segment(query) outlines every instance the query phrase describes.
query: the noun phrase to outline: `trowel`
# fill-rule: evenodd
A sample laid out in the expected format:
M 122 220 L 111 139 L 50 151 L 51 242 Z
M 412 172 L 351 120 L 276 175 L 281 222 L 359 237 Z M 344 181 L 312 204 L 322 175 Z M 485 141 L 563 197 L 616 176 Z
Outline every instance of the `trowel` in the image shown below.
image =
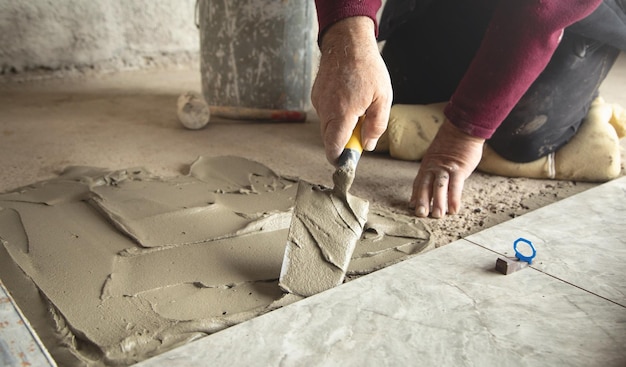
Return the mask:
M 357 164 L 363 150 L 361 142 L 361 126 L 364 115 L 359 120 L 348 143 L 339 158 L 337 168 L 333 175 L 334 189 L 299 181 L 293 214 L 279 280 L 279 285 L 284 291 L 304 297 L 310 296 L 334 287 L 343 283 L 349 263 L 357 242 L 361 236 L 367 217 L 369 205 L 367 201 L 351 195 L 347 193 L 354 179 Z

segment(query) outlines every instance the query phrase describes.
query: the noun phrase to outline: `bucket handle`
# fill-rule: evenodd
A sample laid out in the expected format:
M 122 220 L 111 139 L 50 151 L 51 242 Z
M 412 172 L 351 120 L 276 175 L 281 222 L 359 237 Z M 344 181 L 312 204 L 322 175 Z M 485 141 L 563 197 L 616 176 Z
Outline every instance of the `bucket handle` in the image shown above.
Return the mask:
M 198 29 L 200 28 L 199 19 L 199 14 L 198 16 L 199 10 L 199 6 L 200 0 L 196 0 L 194 10 L 194 23 Z

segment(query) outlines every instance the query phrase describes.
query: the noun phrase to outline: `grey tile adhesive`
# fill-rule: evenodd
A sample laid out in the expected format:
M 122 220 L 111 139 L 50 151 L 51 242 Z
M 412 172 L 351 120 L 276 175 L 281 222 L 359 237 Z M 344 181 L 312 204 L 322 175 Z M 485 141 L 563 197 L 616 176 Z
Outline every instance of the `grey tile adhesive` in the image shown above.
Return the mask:
M 56 362 L 63 366 L 120 366 L 129 365 L 296 301 L 302 296 L 282 291 L 278 285 L 298 187 L 294 179 L 281 176 L 262 164 L 238 156 L 199 157 L 188 169 L 188 174 L 163 178 L 140 168 L 113 170 L 91 167 L 68 167 L 58 177 L 0 193 L 0 278 Z M 431 248 L 430 234 L 424 224 L 416 219 L 377 208 L 370 208 L 362 236 L 349 235 L 358 239 L 346 274 L 352 276 L 366 274 Z M 329 204 L 345 208 L 351 196 L 326 195 Z M 334 262 L 346 264 L 347 257 Z M 317 186 L 311 195 L 320 194 Z M 350 256 L 344 249 L 339 255 Z M 331 251 L 331 258 L 340 257 Z

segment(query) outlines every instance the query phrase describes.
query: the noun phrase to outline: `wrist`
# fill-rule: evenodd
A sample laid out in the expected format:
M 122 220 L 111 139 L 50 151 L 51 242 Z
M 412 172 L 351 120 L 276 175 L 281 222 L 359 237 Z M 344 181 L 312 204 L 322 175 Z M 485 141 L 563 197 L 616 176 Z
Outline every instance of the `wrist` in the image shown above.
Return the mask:
M 377 46 L 375 35 L 375 23 L 371 18 L 364 16 L 356 16 L 343 19 L 329 26 L 321 37 L 320 48 L 322 55 L 326 53 L 331 52 L 338 46 L 344 47 L 352 45 L 357 45 L 361 47 L 372 45 Z
M 470 143 L 468 142 L 479 144 L 483 144 L 486 140 L 483 138 L 474 136 L 467 133 L 455 126 L 447 117 L 445 121 L 442 125 L 440 129 L 447 135 L 457 140 L 461 140 Z

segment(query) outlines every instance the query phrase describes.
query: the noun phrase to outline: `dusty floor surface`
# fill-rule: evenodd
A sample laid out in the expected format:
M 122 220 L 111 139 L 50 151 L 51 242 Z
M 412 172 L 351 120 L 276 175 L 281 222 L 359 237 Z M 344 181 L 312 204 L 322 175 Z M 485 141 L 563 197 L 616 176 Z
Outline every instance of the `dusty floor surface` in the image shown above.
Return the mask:
M 325 160 L 316 117 L 311 112 L 307 123 L 276 123 L 242 122 L 213 119 L 207 127 L 198 131 L 185 130 L 176 118 L 176 100 L 181 93 L 190 90 L 200 91 L 200 74 L 194 67 L 187 70 L 168 70 L 140 71 L 67 79 L 38 80 L 18 83 L 14 81 L 0 83 L 0 192 L 56 176 L 65 167 L 71 165 L 87 165 L 114 169 L 142 166 L 159 175 L 174 175 L 199 156 L 236 155 L 259 161 L 283 175 L 299 177 L 307 181 L 331 186 L 333 169 Z M 436 245 L 440 246 L 590 188 L 596 184 L 579 182 L 507 178 L 474 173 L 466 183 L 461 213 L 441 220 L 425 219 L 425 223 L 431 228 Z M 407 203 L 418 163 L 395 160 L 383 154 L 366 153 L 360 163 L 351 192 L 370 201 L 372 207 L 383 207 L 399 213 L 409 214 Z M 617 102 L 626 107 L 626 58 L 623 54 L 600 90 L 608 102 Z M 622 175 L 625 160 L 622 153 Z

